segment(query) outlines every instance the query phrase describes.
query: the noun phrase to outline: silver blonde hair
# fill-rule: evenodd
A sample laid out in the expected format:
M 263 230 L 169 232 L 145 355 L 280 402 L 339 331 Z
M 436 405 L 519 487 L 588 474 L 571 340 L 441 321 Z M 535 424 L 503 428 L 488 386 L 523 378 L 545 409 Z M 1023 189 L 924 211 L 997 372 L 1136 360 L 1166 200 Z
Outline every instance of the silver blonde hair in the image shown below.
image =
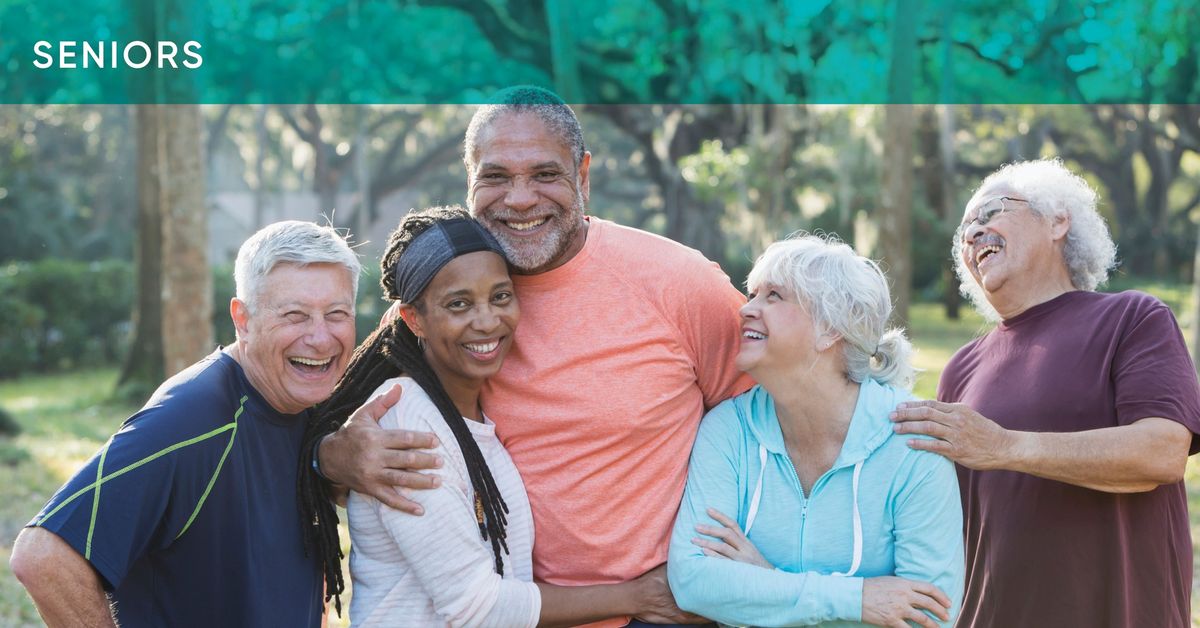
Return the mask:
M 331 227 L 323 227 L 311 222 L 290 220 L 273 223 L 262 228 L 243 243 L 236 258 L 234 273 L 237 298 L 244 302 L 252 314 L 264 279 L 278 264 L 287 263 L 302 266 L 319 263 L 341 264 L 351 276 L 355 300 L 361 267 L 358 257 L 350 247 L 344 237 Z
M 984 179 L 971 201 L 977 200 L 979 190 L 1002 184 L 1027 201 L 1032 209 L 1045 219 L 1068 215 L 1070 223 L 1063 251 L 1063 256 L 1073 287 L 1078 290 L 1093 291 L 1107 280 L 1110 271 L 1116 264 L 1116 248 L 1104 219 L 1097 211 L 1098 194 L 1084 179 L 1068 170 L 1058 158 L 1010 163 L 1004 166 Z M 954 236 L 953 251 L 956 273 L 960 282 L 960 290 L 986 319 L 995 322 L 1001 318 L 987 300 L 984 291 L 975 281 L 962 257 L 964 246 L 961 228 Z
M 893 309 L 887 279 L 875 261 L 858 255 L 835 236 L 813 235 L 798 233 L 786 239 L 773 243 L 757 260 L 747 279 L 747 288 L 753 291 L 766 282 L 789 288 L 816 323 L 818 333 L 834 332 L 841 336 L 847 378 L 859 384 L 868 378 L 904 389 L 911 389 L 916 372 L 911 363 L 912 347 L 902 328 L 885 328 Z

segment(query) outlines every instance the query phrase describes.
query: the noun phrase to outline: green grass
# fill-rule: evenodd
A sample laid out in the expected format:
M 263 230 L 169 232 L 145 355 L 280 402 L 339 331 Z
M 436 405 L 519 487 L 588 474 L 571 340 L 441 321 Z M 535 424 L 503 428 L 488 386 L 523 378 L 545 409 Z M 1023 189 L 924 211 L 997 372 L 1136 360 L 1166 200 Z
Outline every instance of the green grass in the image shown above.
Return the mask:
M 0 406 L 12 414 L 22 430 L 15 438 L 0 437 L 0 522 L 0 627 L 41 626 L 40 620 L 31 602 L 9 571 L 8 560 L 14 538 L 24 524 L 38 511 L 54 491 L 84 463 L 136 407 L 110 399 L 117 374 L 112 368 L 63 374 L 30 376 L 0 382 Z M 957 349 L 989 328 L 969 307 L 963 307 L 961 320 L 947 321 L 939 304 L 919 303 L 911 308 L 909 332 L 917 351 L 915 361 L 922 372 L 914 389 L 918 397 L 933 398 L 942 368 Z M 1200 465 L 1193 458 L 1188 464 L 1187 481 L 1193 540 L 1200 540 Z M 1157 295 L 1174 308 L 1182 324 L 1187 320 L 1180 315 L 1189 295 L 1187 286 L 1144 284 L 1138 286 Z M 347 619 L 332 617 L 329 626 L 347 626 Z M 1193 607 L 1200 611 L 1200 600 L 1193 585 Z M 348 551 L 348 540 L 343 532 L 343 548 Z M 1200 626 L 1200 612 L 1192 624 Z
M 59 486 L 98 449 L 135 408 L 108 400 L 118 374 L 111 369 L 57 375 L 21 377 L 15 380 L 0 381 L 0 405 L 13 415 L 22 430 L 16 438 L 0 440 L 0 470 L 6 479 L 0 483 L 0 625 L 17 627 L 42 625 L 33 606 L 9 571 L 8 560 L 15 536 Z

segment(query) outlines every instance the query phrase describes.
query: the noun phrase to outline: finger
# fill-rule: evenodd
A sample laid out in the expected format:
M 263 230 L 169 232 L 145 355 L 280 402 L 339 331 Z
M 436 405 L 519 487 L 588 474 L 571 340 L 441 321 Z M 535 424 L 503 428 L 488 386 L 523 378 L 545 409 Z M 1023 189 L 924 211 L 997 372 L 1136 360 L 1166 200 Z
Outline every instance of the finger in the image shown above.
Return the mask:
M 946 441 L 934 439 L 908 439 L 907 444 L 911 449 L 936 453 L 951 459 L 955 459 L 953 446 Z
M 907 619 L 925 628 L 939 628 L 936 622 L 924 613 L 918 610 L 910 608 L 906 614 Z
M 416 516 L 420 516 L 424 514 L 424 508 L 418 503 L 406 498 L 395 490 L 393 487 L 385 485 L 377 485 L 370 490 L 368 494 L 378 500 L 382 503 L 395 510 Z
M 917 609 L 923 609 L 932 613 L 940 619 L 944 621 L 949 619 L 948 606 L 943 604 L 934 598 L 921 593 L 914 592 L 913 597 L 908 601 L 911 607 Z
M 389 409 L 397 403 L 401 395 L 401 386 L 398 384 L 394 384 L 385 394 L 376 397 L 356 410 L 350 417 L 349 421 L 360 420 L 371 420 L 377 422 L 380 418 L 386 414 Z
M 936 586 L 930 583 L 920 582 L 915 582 L 913 588 L 914 591 L 932 599 L 942 606 L 948 609 L 952 604 L 951 599 L 942 591 Z
M 396 488 L 400 488 L 420 490 L 427 490 L 436 488 L 441 485 L 441 477 L 435 474 L 425 474 L 393 469 L 387 469 L 382 472 L 380 482 Z
M 725 558 L 734 559 L 736 556 L 736 552 L 730 545 L 723 543 L 719 543 L 700 538 L 693 538 L 692 543 L 705 551 L 706 555 L 712 555 L 707 552 L 711 552 Z
M 419 449 L 432 449 L 438 446 L 439 442 L 435 435 L 429 432 L 395 429 L 389 430 L 381 438 L 382 443 L 385 448 L 398 450 Z
M 708 508 L 706 511 L 709 516 L 727 528 L 736 533 L 740 536 L 742 533 L 740 526 L 732 519 L 721 512 L 713 508 Z
M 945 414 L 939 410 L 928 406 L 917 406 L 906 408 L 898 407 L 889 414 L 889 418 L 894 422 L 898 422 L 920 420 L 933 420 Z
M 695 528 L 697 532 L 709 536 L 721 539 L 727 543 L 732 544 L 733 538 L 734 540 L 733 533 L 728 529 L 723 527 L 719 528 L 702 524 L 698 524 Z
M 951 429 L 939 422 L 928 420 L 913 420 L 915 421 L 898 422 L 893 425 L 894 432 L 900 434 L 922 434 L 945 440 L 949 438 L 952 434 Z
M 382 466 L 391 469 L 410 471 L 432 469 L 442 467 L 442 456 L 415 450 L 401 450 L 389 449 L 382 452 Z

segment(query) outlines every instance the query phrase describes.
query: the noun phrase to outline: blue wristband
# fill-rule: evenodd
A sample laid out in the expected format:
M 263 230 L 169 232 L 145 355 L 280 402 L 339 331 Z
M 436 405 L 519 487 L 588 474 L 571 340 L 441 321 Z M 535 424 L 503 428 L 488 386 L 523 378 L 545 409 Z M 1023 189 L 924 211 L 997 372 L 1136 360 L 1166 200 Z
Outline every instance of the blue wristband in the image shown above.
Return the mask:
M 331 481 L 328 477 L 323 474 L 320 468 L 319 461 L 319 449 L 320 445 L 323 441 L 323 437 L 315 442 L 312 448 L 311 459 L 311 465 L 312 469 L 317 475 L 317 476 L 326 481 Z

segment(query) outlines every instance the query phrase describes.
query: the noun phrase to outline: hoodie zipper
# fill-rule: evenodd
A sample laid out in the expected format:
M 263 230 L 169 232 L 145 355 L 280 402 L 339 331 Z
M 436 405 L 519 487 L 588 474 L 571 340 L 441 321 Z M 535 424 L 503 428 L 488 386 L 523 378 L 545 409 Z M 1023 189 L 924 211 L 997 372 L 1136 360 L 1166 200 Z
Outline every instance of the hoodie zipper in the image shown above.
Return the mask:
M 806 496 L 796 470 L 789 456 L 785 452 L 783 456 L 796 482 L 797 490 L 800 496 L 802 508 L 801 513 L 801 522 L 798 543 L 798 558 L 797 562 L 801 571 L 807 570 L 804 559 L 804 545 L 808 505 L 815 497 L 818 491 L 834 473 L 844 468 L 852 468 L 853 465 L 843 464 L 839 466 L 832 467 L 820 476 L 814 484 L 810 495 Z

